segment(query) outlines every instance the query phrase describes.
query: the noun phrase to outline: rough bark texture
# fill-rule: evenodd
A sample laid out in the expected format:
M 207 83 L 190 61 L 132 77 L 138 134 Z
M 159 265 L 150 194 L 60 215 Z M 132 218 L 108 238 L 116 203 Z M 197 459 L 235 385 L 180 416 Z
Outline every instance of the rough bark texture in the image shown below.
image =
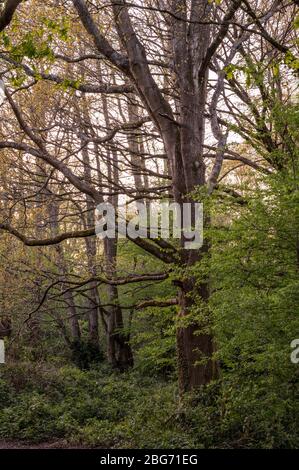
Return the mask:
M 172 192 L 175 201 L 180 205 L 191 200 L 190 194 L 198 186 L 207 185 L 203 147 L 205 134 L 204 123 L 205 108 L 207 99 L 207 74 L 211 59 L 227 33 L 230 23 L 242 0 L 232 0 L 214 38 L 211 37 L 211 20 L 212 3 L 208 0 L 169 0 L 168 4 L 171 14 L 168 20 L 171 68 L 176 84 L 176 98 L 169 100 L 159 87 L 159 84 L 151 70 L 144 45 L 134 29 L 135 19 L 124 0 L 111 0 L 116 31 L 120 44 L 113 47 L 96 22 L 91 13 L 91 7 L 83 0 L 72 1 L 87 32 L 91 37 L 96 49 L 125 80 L 130 82 L 154 125 L 162 138 L 169 163 Z M 194 323 L 183 328 L 179 325 L 177 337 L 178 359 L 181 392 L 209 382 L 214 376 L 214 368 L 212 362 L 213 340 L 208 334 L 197 334 L 199 328 L 208 325 L 200 325 L 194 319 Z M 83 179 L 76 175 L 63 161 L 59 161 L 49 153 L 40 137 L 29 128 L 12 97 L 6 89 L 5 95 L 15 114 L 21 128 L 36 146 L 28 149 L 26 144 L 12 145 L 9 141 L 5 146 L 23 150 L 25 145 L 29 154 L 34 155 L 62 173 L 74 186 L 85 194 L 88 214 L 87 230 L 95 224 L 91 216 L 95 204 L 102 201 L 102 195 L 92 183 L 87 148 L 82 149 L 85 173 Z M 191 311 L 192 301 L 191 293 L 195 292 L 203 302 L 208 302 L 208 286 L 204 284 L 195 288 L 195 281 L 188 273 L 188 269 L 200 260 L 207 247 L 200 250 L 184 250 L 184 239 L 182 235 L 180 260 L 176 261 L 181 271 L 185 271 L 185 278 L 176 280 L 180 290 L 179 299 L 179 319 L 188 317 Z M 108 353 L 111 361 L 116 360 L 116 345 L 112 339 L 117 338 L 118 328 L 123 326 L 121 309 L 117 305 L 117 300 L 108 321 L 108 329 L 111 342 Z M 172 262 L 173 258 L 156 246 L 143 240 L 138 240 L 139 245 L 166 262 Z M 94 342 L 98 341 L 98 314 L 95 309 L 98 302 L 95 297 L 93 301 L 94 309 L 90 311 L 90 334 Z M 91 273 L 93 274 L 94 242 L 89 240 L 86 244 Z M 107 246 L 107 262 L 113 266 L 115 245 Z M 196 363 L 203 355 L 208 357 L 206 365 Z M 110 289 L 110 298 L 117 299 L 117 291 Z M 125 350 L 126 341 L 116 344 Z M 112 152 L 112 159 L 117 159 L 117 155 Z

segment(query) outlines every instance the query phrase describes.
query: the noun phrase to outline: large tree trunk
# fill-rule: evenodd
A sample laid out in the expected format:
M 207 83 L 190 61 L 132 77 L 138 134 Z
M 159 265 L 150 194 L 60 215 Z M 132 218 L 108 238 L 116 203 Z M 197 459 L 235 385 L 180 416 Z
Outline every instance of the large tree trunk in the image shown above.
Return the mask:
M 176 88 L 176 107 L 180 114 L 178 119 L 179 125 L 174 118 L 172 109 L 161 93 L 147 64 L 146 52 L 135 33 L 128 10 L 123 1 L 113 2 L 117 30 L 129 59 L 129 73 L 135 84 L 140 98 L 158 128 L 163 139 L 170 166 L 174 199 L 182 207 L 185 202 L 190 202 L 190 194 L 195 188 L 206 184 L 205 167 L 203 156 L 203 146 L 205 133 L 204 124 L 204 117 L 207 92 L 207 80 L 208 68 L 203 64 L 210 42 L 210 26 L 208 22 L 211 8 L 209 0 L 192 0 L 190 4 L 183 0 L 172 0 L 171 7 L 173 14 L 169 32 L 172 37 L 172 50 Z M 204 367 L 195 363 L 202 354 L 208 355 L 210 364 L 213 347 L 212 338 L 208 335 L 197 334 L 200 325 L 196 324 L 184 328 L 179 327 L 177 335 L 178 366 L 181 392 L 210 382 L 214 377 L 212 365 Z M 183 281 L 177 280 L 180 286 L 179 305 L 179 318 L 188 317 L 193 299 L 188 296 L 194 290 L 194 279 L 188 279 Z M 183 250 L 184 238 L 182 237 L 182 254 L 180 268 L 193 266 L 202 256 L 201 250 Z M 198 290 L 203 301 L 208 302 L 208 289 L 202 285 Z M 204 19 L 207 23 L 203 24 Z
M 227 32 L 229 23 L 225 22 L 218 33 L 218 37 L 211 41 L 211 14 L 212 2 L 208 0 L 171 0 L 168 5 L 171 12 L 169 23 L 169 33 L 172 45 L 171 64 L 175 80 L 176 109 L 180 116 L 175 115 L 172 102 L 167 100 L 159 88 L 149 65 L 146 50 L 135 31 L 131 15 L 125 0 L 111 0 L 113 6 L 115 25 L 122 47 L 126 52 L 126 57 L 117 52 L 95 26 L 84 3 L 78 0 L 72 0 L 87 31 L 93 36 L 95 45 L 102 54 L 116 67 L 126 75 L 134 85 L 136 92 L 160 134 L 163 140 L 170 167 L 174 200 L 181 205 L 185 202 L 190 202 L 190 193 L 198 186 L 206 186 L 205 166 L 203 157 L 204 129 L 204 118 L 207 94 L 207 77 L 210 61 Z M 213 378 L 213 367 L 205 367 L 194 365 L 195 351 L 207 353 L 210 360 L 213 349 L 213 342 L 211 336 L 193 334 L 199 328 L 197 324 L 186 328 L 185 332 L 178 331 L 178 361 L 181 391 L 189 390 L 195 386 L 209 383 Z M 184 281 L 178 279 L 178 284 L 181 284 L 179 317 L 187 317 L 190 312 L 190 302 L 189 293 L 194 289 L 194 279 L 189 279 L 186 269 Z M 185 251 L 181 248 L 183 253 L 179 269 L 191 267 L 202 258 L 201 249 L 194 254 L 193 250 Z M 208 302 L 207 288 L 201 285 L 199 291 L 202 301 Z M 240 4 L 238 1 L 233 3 L 226 19 L 231 19 Z

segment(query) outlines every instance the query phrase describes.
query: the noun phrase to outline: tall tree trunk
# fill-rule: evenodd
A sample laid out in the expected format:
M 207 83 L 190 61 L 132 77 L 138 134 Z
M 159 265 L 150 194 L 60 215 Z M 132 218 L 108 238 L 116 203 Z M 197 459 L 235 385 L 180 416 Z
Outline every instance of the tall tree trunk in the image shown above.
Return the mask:
M 108 285 L 108 291 L 109 303 L 112 305 L 109 307 L 108 326 L 108 359 L 112 366 L 116 367 L 121 370 L 126 370 L 134 365 L 133 355 L 129 341 L 129 335 L 123 333 L 124 325 L 122 311 L 119 302 L 117 285 Z M 105 255 L 107 266 L 106 271 L 110 278 L 116 277 L 116 265 L 117 243 L 117 239 L 105 239 Z

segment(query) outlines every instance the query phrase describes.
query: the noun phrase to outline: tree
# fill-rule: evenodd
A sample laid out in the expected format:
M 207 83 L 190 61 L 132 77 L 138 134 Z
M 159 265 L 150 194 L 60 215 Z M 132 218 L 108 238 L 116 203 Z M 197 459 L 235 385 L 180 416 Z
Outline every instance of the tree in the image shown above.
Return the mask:
M 14 14 L 16 10 L 22 1 L 23 0 L 8 0 L 0 2 L 5 4 L 2 6 L 2 10 L 0 14 L 0 32 L 4 30 L 11 22 Z
M 192 194 L 199 186 L 211 196 L 223 178 L 222 171 L 225 160 L 241 162 L 259 171 L 269 172 L 267 154 L 263 154 L 263 164 L 239 154 L 229 140 L 237 133 L 253 148 L 258 149 L 257 140 L 273 155 L 273 146 L 266 123 L 269 104 L 260 76 L 260 63 L 248 53 L 249 45 L 265 48 L 268 54 L 278 54 L 294 65 L 291 20 L 295 14 L 292 4 L 273 1 L 269 7 L 264 1 L 257 1 L 253 7 L 247 2 L 235 0 L 218 4 L 207 0 L 156 2 L 149 2 L 144 5 L 128 4 L 122 0 L 112 1 L 111 7 L 99 2 L 89 6 L 84 0 L 73 0 L 74 11 L 68 3 L 61 8 L 67 19 L 58 23 L 51 18 L 55 13 L 50 3 L 48 7 L 49 19 L 37 14 L 35 27 L 18 40 L 5 37 L 9 55 L 1 54 L 1 58 L 9 68 L 6 75 L 18 91 L 5 88 L 6 102 L 21 130 L 21 138 L 11 141 L 6 130 L 0 146 L 44 162 L 49 170 L 51 183 L 71 192 L 72 208 L 79 207 L 80 219 L 83 207 L 87 212 L 88 223 L 57 235 L 50 238 L 30 239 L 8 222 L 3 222 L 1 228 L 10 232 L 29 245 L 52 245 L 66 240 L 94 235 L 93 218 L 94 206 L 106 198 L 124 195 L 131 201 L 139 199 L 153 201 L 168 193 L 181 207 L 186 202 L 193 204 Z M 110 296 L 115 307 L 109 317 L 112 322 L 110 336 L 117 338 L 115 328 L 122 327 L 115 286 L 126 283 L 165 279 L 171 274 L 179 290 L 178 304 L 177 350 L 180 388 L 182 392 L 210 382 L 217 374 L 217 367 L 212 358 L 215 349 L 209 319 L 203 324 L 193 310 L 195 303 L 208 310 L 210 291 L 209 280 L 198 281 L 192 269 L 212 249 L 207 242 L 200 250 L 185 250 L 183 234 L 179 246 L 162 239 L 148 240 L 140 239 L 130 240 L 169 267 L 162 272 L 115 278 L 115 270 L 104 278 L 93 272 L 88 282 L 93 290 L 96 282 L 111 286 Z M 48 123 L 52 131 L 46 135 L 46 125 L 38 127 L 27 117 L 22 97 L 29 96 L 42 79 L 59 87 L 64 106 L 53 98 L 54 118 L 48 111 Z M 258 87 L 263 99 L 261 112 L 244 86 L 244 79 L 235 79 L 234 70 L 242 70 Z M 281 14 L 285 20 L 284 47 L 279 47 L 281 40 L 275 37 L 275 26 Z M 91 95 L 88 123 L 81 109 L 80 94 Z M 97 94 L 103 94 L 114 108 L 107 121 L 107 107 Z M 140 172 L 150 180 L 149 187 L 137 178 L 138 161 L 141 157 Z M 81 23 L 75 20 L 78 31 L 73 31 L 67 20 L 74 15 L 76 10 Z M 241 101 L 250 109 L 250 116 L 235 109 Z M 113 253 L 108 263 L 113 267 L 116 250 L 116 243 L 105 251 Z M 129 178 L 124 182 L 119 175 L 121 165 Z M 62 191 L 54 191 L 54 198 L 66 199 Z M 233 194 L 233 189 L 226 185 L 221 192 Z M 130 174 L 135 175 L 135 188 L 130 183 Z M 73 48 L 64 40 L 68 37 L 73 38 Z M 213 133 L 212 143 L 208 137 L 208 125 Z M 228 86 L 234 95 L 233 99 L 227 96 Z M 167 174 L 161 167 L 167 158 Z M 210 216 L 206 213 L 206 228 L 210 223 Z M 134 117 L 131 106 L 139 108 Z M 80 57 L 74 53 L 79 44 Z M 73 90 L 73 98 L 69 99 L 68 91 Z

